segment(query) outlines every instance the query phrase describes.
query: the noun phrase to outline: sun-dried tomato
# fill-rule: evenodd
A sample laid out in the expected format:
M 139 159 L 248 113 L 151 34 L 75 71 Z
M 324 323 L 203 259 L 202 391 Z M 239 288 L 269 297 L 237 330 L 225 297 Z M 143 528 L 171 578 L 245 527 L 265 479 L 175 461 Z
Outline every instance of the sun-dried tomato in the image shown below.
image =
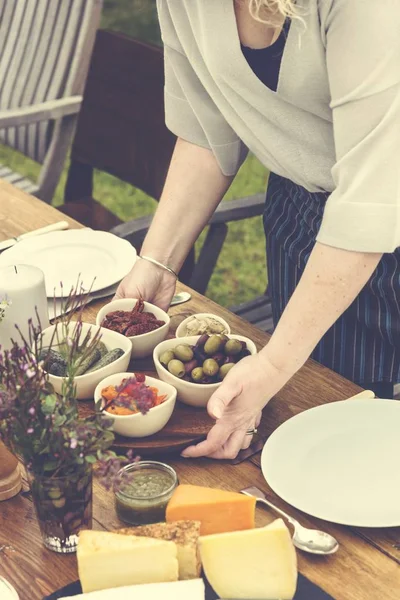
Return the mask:
M 102 326 L 109 329 L 130 337 L 151 332 L 159 328 L 166 323 L 157 319 L 153 313 L 148 312 L 144 312 L 144 302 L 142 298 L 140 298 L 131 312 L 123 311 L 114 311 L 108 314 L 103 321 Z

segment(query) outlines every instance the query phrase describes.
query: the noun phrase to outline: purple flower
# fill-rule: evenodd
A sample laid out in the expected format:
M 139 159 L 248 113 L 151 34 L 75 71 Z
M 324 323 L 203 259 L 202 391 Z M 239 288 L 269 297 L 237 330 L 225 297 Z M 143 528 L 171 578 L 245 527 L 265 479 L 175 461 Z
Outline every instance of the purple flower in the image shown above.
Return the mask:
M 34 430 L 33 428 L 28 428 L 27 431 L 28 434 L 33 434 Z
M 114 401 L 115 406 L 126 407 L 124 408 L 133 409 L 137 408 L 142 414 L 146 414 L 153 405 L 153 393 L 144 382 L 138 382 L 135 377 L 130 377 L 118 386 L 115 387 L 118 394 Z
M 30 407 L 32 408 L 29 408 L 28 413 L 33 416 L 34 416 L 36 412 L 34 407 Z

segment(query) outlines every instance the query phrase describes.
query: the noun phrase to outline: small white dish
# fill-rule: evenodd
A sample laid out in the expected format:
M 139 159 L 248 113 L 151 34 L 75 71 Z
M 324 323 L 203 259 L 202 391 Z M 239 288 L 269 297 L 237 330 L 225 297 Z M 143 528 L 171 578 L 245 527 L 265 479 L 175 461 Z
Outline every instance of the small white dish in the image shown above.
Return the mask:
M 230 334 L 231 330 L 229 325 L 223 318 L 211 313 L 198 313 L 191 315 L 182 321 L 178 327 L 176 331 L 176 337 L 179 338 L 188 337 L 187 329 L 187 325 L 195 316 L 199 319 L 210 318 L 214 319 L 219 322 L 224 326 L 226 334 Z
M 207 403 L 211 396 L 221 384 L 221 382 L 206 384 L 202 384 L 186 381 L 175 376 L 166 369 L 160 362 L 160 357 L 166 350 L 171 350 L 179 344 L 184 343 L 191 345 L 195 345 L 200 336 L 190 336 L 182 338 L 176 338 L 163 341 L 154 349 L 153 358 L 158 375 L 160 379 L 174 386 L 177 390 L 177 396 L 180 401 L 185 404 L 197 407 L 206 407 Z M 246 342 L 248 349 L 252 355 L 257 354 L 257 349 L 253 341 L 246 337 L 234 334 L 228 334 L 229 339 L 235 339 Z
M 108 350 L 112 350 L 116 348 L 121 348 L 125 354 L 113 362 L 97 370 L 90 373 L 84 374 L 75 378 L 76 390 L 76 395 L 77 399 L 86 399 L 92 397 L 97 384 L 106 377 L 114 373 L 127 370 L 129 364 L 131 351 L 131 343 L 126 337 L 120 334 L 101 327 L 101 340 L 106 345 Z M 65 378 L 48 374 L 49 381 L 53 386 L 56 393 L 61 394 L 62 385 Z M 43 331 L 43 335 L 42 342 L 44 347 L 48 346 L 52 338 L 55 326 L 53 325 Z M 92 329 L 92 335 L 95 335 L 99 327 L 93 324 L 83 323 L 82 325 L 81 340 L 85 336 L 88 331 Z M 56 350 L 56 341 L 54 338 L 53 343 L 53 349 Z M 73 329 L 75 322 L 71 323 Z
M 163 429 L 171 417 L 176 403 L 177 391 L 172 385 L 154 378 L 146 376 L 144 383 L 149 386 L 157 388 L 160 395 L 168 395 L 163 403 L 150 409 L 147 414 L 119 415 L 114 415 L 105 411 L 105 415 L 113 420 L 113 431 L 118 434 L 127 437 L 134 437 L 141 438 L 150 436 L 158 432 Z M 97 386 L 94 393 L 94 399 L 95 403 L 102 399 L 102 391 L 105 387 L 120 385 L 123 379 L 135 376 L 134 373 L 125 372 L 114 374 L 102 380 Z
M 125 338 L 130 340 L 132 348 L 132 358 L 143 358 L 150 356 L 156 346 L 165 339 L 168 334 L 170 321 L 169 315 L 164 311 L 158 307 L 148 302 L 144 302 L 144 311 L 152 313 L 159 320 L 165 321 L 164 325 L 153 331 L 143 334 Z M 116 311 L 123 311 L 130 312 L 136 305 L 138 299 L 121 299 L 114 300 L 102 307 L 98 313 L 96 319 L 96 325 L 101 326 L 106 316 L 110 313 Z
M 290 505 L 314 517 L 343 525 L 359 527 L 400 527 L 400 471 L 395 465 L 400 452 L 400 403 L 394 400 L 360 398 L 328 403 L 305 411 L 287 420 L 271 434 L 263 449 L 261 460 L 262 472 L 267 482 L 274 492 Z

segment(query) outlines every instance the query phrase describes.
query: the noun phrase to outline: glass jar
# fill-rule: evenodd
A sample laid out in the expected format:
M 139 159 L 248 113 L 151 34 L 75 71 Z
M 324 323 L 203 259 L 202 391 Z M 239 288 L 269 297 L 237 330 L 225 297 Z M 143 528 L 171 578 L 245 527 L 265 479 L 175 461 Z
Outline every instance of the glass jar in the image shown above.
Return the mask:
M 28 476 L 33 500 L 44 544 L 48 549 L 61 553 L 71 553 L 77 551 L 78 535 L 81 529 L 91 529 L 92 525 L 92 469 L 90 468 L 80 469 L 76 472 L 64 477 L 55 477 L 39 475 L 28 471 Z
M 178 483 L 178 478 L 174 469 L 164 463 L 153 461 L 142 461 L 125 466 L 120 470 L 118 479 L 114 487 L 116 511 L 119 518 L 130 525 L 138 525 L 155 523 L 165 520 L 166 507 Z

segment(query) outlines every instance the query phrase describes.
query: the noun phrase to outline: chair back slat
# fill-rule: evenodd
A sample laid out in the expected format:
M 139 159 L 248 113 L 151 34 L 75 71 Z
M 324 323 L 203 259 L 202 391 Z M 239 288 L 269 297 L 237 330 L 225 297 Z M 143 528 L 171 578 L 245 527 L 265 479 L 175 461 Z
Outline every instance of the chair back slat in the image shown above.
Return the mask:
M 5 9 L 6 4 L 6 0 L 0 0 L 0 21 L 2 17 Z
M 74 86 L 79 74 L 79 65 L 87 60 L 84 55 L 84 43 L 94 9 L 102 0 L 17 0 L 0 0 L 0 110 L 28 106 L 66 96 L 75 93 Z M 50 144 L 54 123 L 47 121 L 42 123 L 10 128 L 0 131 L 1 141 L 39 162 L 43 162 Z M 83 85 L 81 80 L 79 91 Z

